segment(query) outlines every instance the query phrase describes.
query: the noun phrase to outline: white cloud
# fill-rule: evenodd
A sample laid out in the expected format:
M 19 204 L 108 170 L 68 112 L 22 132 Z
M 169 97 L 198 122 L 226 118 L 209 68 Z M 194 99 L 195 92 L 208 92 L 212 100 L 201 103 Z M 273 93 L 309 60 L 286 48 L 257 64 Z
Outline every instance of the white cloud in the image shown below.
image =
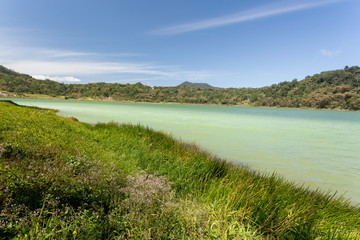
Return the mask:
M 117 75 L 117 81 L 123 82 L 154 81 L 161 81 L 171 85 L 171 82 L 186 81 L 206 81 L 217 73 L 206 71 L 194 71 L 184 70 L 180 67 L 170 66 L 163 66 L 143 63 L 111 62 L 96 62 L 74 61 L 70 62 L 64 61 L 15 61 L 4 65 L 4 66 L 19 72 L 28 74 L 38 79 L 49 79 L 62 82 L 77 82 L 81 79 L 72 76 L 80 76 L 83 80 L 87 80 L 87 76 L 94 75 L 98 75 L 98 78 L 103 78 L 103 76 L 108 74 Z
M 79 59 L 87 57 L 95 58 L 104 57 L 131 57 L 142 56 L 145 54 L 135 53 L 100 53 L 92 52 L 74 51 L 62 49 L 56 49 L 33 47 L 28 47 L 9 45 L 9 43 L 7 42 L 0 41 L 0 59 L 6 60 L 21 59 L 27 59 L 31 58 L 32 60 L 37 59 L 47 60 L 60 59 L 72 59 L 77 58 Z
M 160 81 L 168 83 L 180 81 L 194 81 L 206 78 L 210 74 L 205 71 L 193 71 L 184 69 L 180 66 L 165 66 L 153 63 L 139 62 L 135 62 L 132 57 L 139 56 L 145 54 L 129 53 L 116 53 L 112 54 L 92 52 L 85 52 L 74 50 L 45 48 L 33 46 L 26 46 L 18 42 L 11 41 L 8 39 L 0 38 L 0 64 L 17 72 L 28 74 L 39 79 L 49 79 L 62 82 L 79 82 L 80 80 L 85 82 L 92 81 L 99 79 L 107 81 L 119 81 L 130 82 L 139 79 L 139 81 Z M 127 60 L 130 56 L 131 60 Z
M 340 54 L 342 52 L 339 50 L 332 51 L 326 50 L 320 50 L 320 51 L 322 55 L 330 57 Z
M 50 58 L 58 58 L 79 57 L 84 57 L 88 56 L 96 57 L 107 56 L 128 57 L 142 56 L 145 54 L 133 53 L 102 53 L 90 52 L 72 51 L 60 49 L 56 49 L 38 48 L 26 48 L 22 50 L 33 52 L 31 53 L 35 54 L 49 57 Z
M 33 75 L 32 77 L 36 79 L 42 80 L 46 80 L 47 79 L 62 82 L 80 82 L 81 80 L 72 76 L 58 76 L 42 75 Z
M 121 62 L 96 62 L 74 61 L 17 61 L 11 63 L 5 64 L 5 66 L 20 72 L 23 72 L 32 75 L 80 75 L 99 74 L 122 73 L 147 74 L 145 75 L 171 75 L 168 72 L 160 70 L 161 67 L 154 66 L 147 64 L 141 64 Z
M 152 33 L 162 35 L 172 35 L 216 27 L 237 23 L 252 20 L 268 17 L 281 14 L 312 8 L 328 4 L 335 2 L 342 1 L 340 0 L 322 0 L 324 1 L 298 2 L 293 2 L 290 4 L 286 2 L 282 2 L 277 4 L 267 5 L 258 8 L 252 9 L 234 14 L 205 20 L 196 22 L 173 26 L 167 27 L 153 31 Z

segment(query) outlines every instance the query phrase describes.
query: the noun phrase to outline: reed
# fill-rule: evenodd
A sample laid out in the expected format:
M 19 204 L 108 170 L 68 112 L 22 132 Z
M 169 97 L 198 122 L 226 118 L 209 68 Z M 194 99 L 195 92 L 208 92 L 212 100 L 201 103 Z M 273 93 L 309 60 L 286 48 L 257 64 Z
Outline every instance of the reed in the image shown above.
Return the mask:
M 9 239 L 73 239 L 249 239 L 360 239 L 360 209 L 339 196 L 321 191 L 298 186 L 275 174 L 262 174 L 242 165 L 235 165 L 201 150 L 197 146 L 180 141 L 162 132 L 157 132 L 143 126 L 112 123 L 91 125 L 79 122 L 75 119 L 56 116 L 55 111 L 17 106 L 9 102 L 0 102 L 0 238 Z

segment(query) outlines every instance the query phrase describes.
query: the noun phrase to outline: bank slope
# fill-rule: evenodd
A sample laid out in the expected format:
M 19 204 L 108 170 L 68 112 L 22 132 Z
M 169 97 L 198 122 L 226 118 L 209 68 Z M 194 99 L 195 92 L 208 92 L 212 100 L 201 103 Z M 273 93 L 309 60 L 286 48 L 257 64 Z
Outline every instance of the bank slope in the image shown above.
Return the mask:
M 203 152 L 193 145 L 178 141 L 163 133 L 139 126 L 119 125 L 114 123 L 91 125 L 79 122 L 72 118 L 64 118 L 56 116 L 54 111 L 18 106 L 8 102 L 0 102 L 0 238 L 51 238 L 112 239 L 116 238 L 139 239 L 266 239 L 360 239 L 360 209 L 335 196 L 297 187 L 293 184 L 275 175 L 262 175 L 243 166 L 236 166 Z

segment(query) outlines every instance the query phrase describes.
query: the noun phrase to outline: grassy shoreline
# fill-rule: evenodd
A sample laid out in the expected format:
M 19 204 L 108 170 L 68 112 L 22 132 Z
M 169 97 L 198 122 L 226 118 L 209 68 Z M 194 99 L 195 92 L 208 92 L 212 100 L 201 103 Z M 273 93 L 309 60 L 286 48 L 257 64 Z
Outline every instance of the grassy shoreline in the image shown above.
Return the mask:
M 200 150 L 197 146 L 176 140 L 166 134 L 137 125 L 120 125 L 113 123 L 92 125 L 79 122 L 74 119 L 56 116 L 54 111 L 20 106 L 0 101 L 0 204 L 0 237 L 26 239 L 26 237 L 56 239 L 60 238 L 103 239 L 258 239 L 360 239 L 360 209 L 341 198 L 317 191 L 297 187 L 292 183 L 276 175 L 263 175 L 244 166 L 236 166 Z

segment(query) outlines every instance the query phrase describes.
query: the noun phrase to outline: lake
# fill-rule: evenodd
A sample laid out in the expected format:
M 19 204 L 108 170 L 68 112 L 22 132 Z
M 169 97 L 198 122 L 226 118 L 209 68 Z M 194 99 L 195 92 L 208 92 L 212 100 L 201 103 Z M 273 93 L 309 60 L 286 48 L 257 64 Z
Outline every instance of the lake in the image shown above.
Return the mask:
M 236 163 L 244 163 L 255 169 L 266 172 L 275 172 L 299 184 L 309 185 L 313 188 L 319 188 L 325 191 L 331 189 L 348 198 L 354 203 L 360 203 L 360 112 L 265 108 L 171 104 L 129 103 L 86 101 L 23 99 L 11 99 L 18 104 L 55 109 L 59 110 L 58 115 L 76 117 L 80 121 L 92 123 L 115 121 L 121 123 L 129 123 L 146 125 L 154 129 L 159 130 L 172 134 L 176 138 L 195 143 L 204 149 L 229 161 Z

